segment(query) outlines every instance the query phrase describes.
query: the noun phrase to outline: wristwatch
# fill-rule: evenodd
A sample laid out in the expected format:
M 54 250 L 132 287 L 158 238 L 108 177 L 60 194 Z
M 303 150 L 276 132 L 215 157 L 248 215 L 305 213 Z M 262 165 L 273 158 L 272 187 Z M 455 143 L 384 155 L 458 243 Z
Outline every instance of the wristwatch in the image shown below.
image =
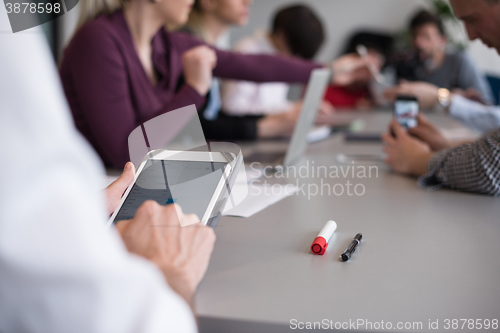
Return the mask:
M 440 88 L 437 93 L 438 95 L 438 101 L 441 106 L 446 110 L 448 109 L 451 103 L 451 94 L 449 90 L 445 88 Z

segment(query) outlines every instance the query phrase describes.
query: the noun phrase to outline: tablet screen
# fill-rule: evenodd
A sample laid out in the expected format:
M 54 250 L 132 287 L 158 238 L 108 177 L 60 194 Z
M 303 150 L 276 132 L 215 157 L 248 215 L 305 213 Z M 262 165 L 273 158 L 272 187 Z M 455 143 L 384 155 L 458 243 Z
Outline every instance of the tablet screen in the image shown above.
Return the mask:
M 115 218 L 113 223 L 122 220 L 132 219 L 139 206 L 145 201 L 150 200 L 154 200 L 162 205 L 177 203 L 182 207 L 183 212 L 187 214 L 194 213 L 201 219 L 205 213 L 227 164 L 222 162 L 186 161 L 158 160 L 148 160 L 137 180 Z

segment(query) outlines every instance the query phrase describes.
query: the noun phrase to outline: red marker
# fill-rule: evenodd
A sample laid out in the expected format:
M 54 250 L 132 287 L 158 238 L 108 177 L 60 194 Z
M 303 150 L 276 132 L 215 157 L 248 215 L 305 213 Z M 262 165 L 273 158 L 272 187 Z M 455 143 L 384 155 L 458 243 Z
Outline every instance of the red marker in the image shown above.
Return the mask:
M 311 246 L 311 250 L 314 254 L 319 255 L 323 255 L 325 252 L 329 244 L 328 243 L 331 237 L 335 231 L 337 227 L 337 225 L 335 221 L 330 220 L 326 224 L 315 239 Z

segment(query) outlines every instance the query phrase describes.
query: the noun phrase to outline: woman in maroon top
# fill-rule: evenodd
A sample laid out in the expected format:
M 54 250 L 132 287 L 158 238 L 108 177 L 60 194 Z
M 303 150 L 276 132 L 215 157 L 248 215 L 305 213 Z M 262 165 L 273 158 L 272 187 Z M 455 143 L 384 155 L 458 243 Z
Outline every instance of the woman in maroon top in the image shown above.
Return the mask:
M 146 121 L 166 112 L 195 103 L 198 109 L 203 106 L 213 75 L 217 77 L 260 82 L 282 81 L 287 82 L 306 82 L 312 70 L 323 65 L 296 59 L 264 55 L 242 55 L 210 48 L 199 40 L 184 33 L 169 33 L 162 27 L 166 25 L 180 25 L 185 23 L 192 6 L 193 0 L 132 0 L 122 3 L 117 0 L 82 0 L 80 26 L 65 52 L 60 70 L 65 92 L 73 114 L 76 126 L 95 148 L 107 166 L 122 167 L 129 160 L 127 139 L 132 130 Z M 333 82 L 342 86 L 369 74 L 362 59 L 353 56 L 347 56 L 332 63 L 334 74 Z

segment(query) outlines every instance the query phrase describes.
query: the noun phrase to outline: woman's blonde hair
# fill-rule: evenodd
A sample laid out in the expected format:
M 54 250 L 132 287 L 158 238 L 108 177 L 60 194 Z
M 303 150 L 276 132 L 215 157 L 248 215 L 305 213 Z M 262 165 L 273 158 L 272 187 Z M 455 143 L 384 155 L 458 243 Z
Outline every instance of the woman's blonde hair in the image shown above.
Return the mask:
M 201 0 L 195 0 L 187 22 L 181 29 L 186 28 L 195 36 L 203 41 L 208 42 L 209 38 L 206 30 L 204 26 L 203 27 L 203 22 L 202 17 L 204 13 L 204 9 L 202 5 Z
M 80 14 L 76 29 L 77 30 L 86 23 L 102 15 L 110 14 L 118 10 L 123 8 L 127 0 L 80 0 Z

